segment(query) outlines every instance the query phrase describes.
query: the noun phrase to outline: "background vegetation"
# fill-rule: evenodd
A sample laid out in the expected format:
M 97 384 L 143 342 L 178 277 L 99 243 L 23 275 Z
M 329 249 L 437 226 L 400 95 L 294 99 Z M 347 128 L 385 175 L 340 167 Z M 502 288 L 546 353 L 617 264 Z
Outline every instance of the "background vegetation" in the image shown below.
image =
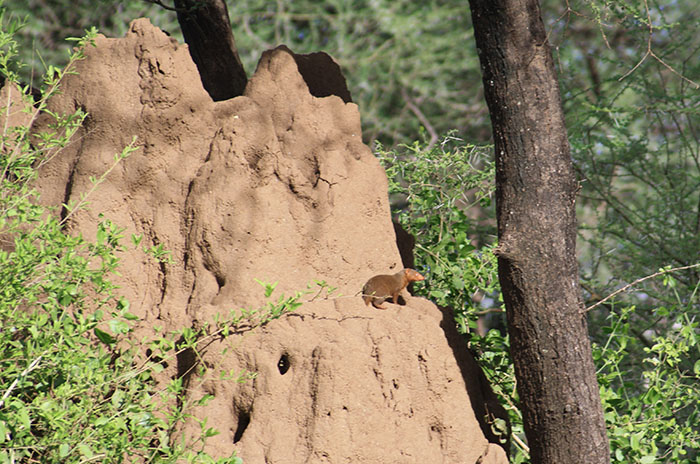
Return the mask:
M 614 462 L 700 462 L 699 391 L 700 362 L 698 285 L 700 238 L 700 59 L 700 13 L 694 0 L 542 1 L 544 17 L 554 49 L 575 164 L 581 184 L 578 206 L 580 228 L 579 259 L 587 306 L 602 302 L 588 313 Z M 424 289 L 433 300 L 454 309 L 457 321 L 512 414 L 515 432 L 520 424 L 512 374 L 507 355 L 508 338 L 496 329 L 480 336 L 476 330 L 478 317 L 489 317 L 491 326 L 501 324 L 495 265 L 490 249 L 496 242 L 490 193 L 490 129 L 468 11 L 464 2 L 448 1 L 263 1 L 227 2 L 240 55 L 250 76 L 262 51 L 284 42 L 297 52 L 328 51 L 342 66 L 352 94 L 362 113 L 364 136 L 368 143 L 380 142 L 376 152 L 383 158 L 397 198 L 397 215 L 417 239 L 417 260 L 430 283 Z M 25 82 L 34 82 L 45 66 L 66 64 L 65 37 L 82 35 L 82 30 L 95 25 L 106 35 L 122 36 L 132 18 L 144 16 L 179 39 L 179 30 L 172 12 L 140 0 L 103 1 L 98 9 L 88 0 L 6 0 L 5 4 L 14 17 L 28 16 L 27 26 L 18 33 L 23 61 L 32 64 L 19 72 Z M 668 267 L 684 269 L 647 279 L 607 300 L 602 298 L 632 282 Z M 516 440 L 514 462 L 527 461 L 527 447 Z

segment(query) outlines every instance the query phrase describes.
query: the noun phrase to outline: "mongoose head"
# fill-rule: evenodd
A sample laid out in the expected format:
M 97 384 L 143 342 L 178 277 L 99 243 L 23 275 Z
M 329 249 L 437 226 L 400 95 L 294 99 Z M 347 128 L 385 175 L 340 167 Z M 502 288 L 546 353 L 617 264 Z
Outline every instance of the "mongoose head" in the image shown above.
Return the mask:
M 420 281 L 426 280 L 425 279 L 425 277 L 415 270 L 413 269 L 407 268 L 403 270 L 406 277 L 409 282 Z

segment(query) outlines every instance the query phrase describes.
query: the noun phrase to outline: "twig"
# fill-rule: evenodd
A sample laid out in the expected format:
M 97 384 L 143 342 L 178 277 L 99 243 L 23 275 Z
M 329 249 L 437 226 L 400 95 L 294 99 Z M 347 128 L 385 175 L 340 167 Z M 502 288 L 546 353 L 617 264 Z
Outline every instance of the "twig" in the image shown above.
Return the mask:
M 612 293 L 598 302 L 582 310 L 582 312 L 586 312 L 602 304 L 618 294 L 623 292 L 632 287 L 644 281 L 661 275 L 669 273 L 688 269 L 693 268 L 700 267 L 700 263 L 696 263 L 696 264 L 685 266 L 668 269 L 662 269 L 655 273 L 638 279 L 631 283 L 626 285 L 623 287 Z
M 407 107 L 411 110 L 428 132 L 431 137 L 426 149 L 428 151 L 436 144 L 439 138 L 434 128 L 430 122 L 424 114 L 416 104 L 415 104 L 406 91 L 404 87 L 401 90 L 401 95 L 405 102 Z
M 504 313 L 505 311 L 504 309 L 500 308 L 490 308 L 480 311 L 474 313 L 474 315 L 481 316 L 491 313 Z
M 25 377 L 28 373 L 35 369 L 37 365 L 41 360 L 43 356 L 43 354 L 35 359 L 12 383 L 8 388 L 0 401 L 0 410 L 4 405 L 5 401 L 13 390 L 21 378 Z
M 189 13 L 191 9 L 189 8 L 182 8 L 172 7 L 165 4 L 162 1 L 158 0 L 144 0 L 148 3 L 152 3 L 157 5 L 167 10 L 177 12 Z
M 512 434 L 513 439 L 515 440 L 517 444 L 521 447 L 521 449 L 525 451 L 529 454 L 530 450 L 529 446 L 522 441 L 517 435 L 518 434 Z

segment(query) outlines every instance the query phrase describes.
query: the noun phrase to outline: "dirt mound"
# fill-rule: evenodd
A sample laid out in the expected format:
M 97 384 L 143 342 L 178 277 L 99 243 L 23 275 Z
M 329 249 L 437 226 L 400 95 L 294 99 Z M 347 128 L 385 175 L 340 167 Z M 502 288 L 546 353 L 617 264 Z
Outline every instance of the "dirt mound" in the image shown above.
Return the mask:
M 44 202 L 57 206 L 79 198 L 113 163 L 113 158 L 135 135 L 140 150 L 118 165 L 90 198 L 90 208 L 69 217 L 68 228 L 94 237 L 99 212 L 126 228 L 125 235 L 141 234 L 144 246 L 162 245 L 172 252 L 173 264 L 160 264 L 134 251 L 123 253 L 120 284 L 134 311 L 143 321 L 138 337 L 158 325 L 166 330 L 195 326 L 233 308 L 251 308 L 263 303 L 263 290 L 253 279 L 279 283 L 276 293 L 293 293 L 315 279 L 326 281 L 345 297 L 306 303 L 297 311 L 252 332 L 229 337 L 207 347 L 203 361 L 217 369 L 257 371 L 257 378 L 246 383 L 212 381 L 190 388 L 191 399 L 209 392 L 215 400 L 194 412 L 222 433 L 209 441 L 208 451 L 226 457 L 234 449 L 248 463 L 352 462 L 363 463 L 412 462 L 506 463 L 506 456 L 482 419 L 498 409 L 480 371 L 453 329 L 452 320 L 425 299 L 407 298 L 407 304 L 381 311 L 366 307 L 356 294 L 368 277 L 402 268 L 390 215 L 385 173 L 361 138 L 360 115 L 337 65 L 326 54 L 296 55 L 283 47 L 264 53 L 243 97 L 214 103 L 203 88 L 187 50 L 143 19 L 135 21 L 124 39 L 99 38 L 78 67 L 79 75 L 67 78 L 61 95 L 52 100 L 52 110 L 70 112 L 82 107 L 90 116 L 70 146 L 40 171 L 39 185 Z M 179 372 L 187 371 L 188 360 L 180 359 Z

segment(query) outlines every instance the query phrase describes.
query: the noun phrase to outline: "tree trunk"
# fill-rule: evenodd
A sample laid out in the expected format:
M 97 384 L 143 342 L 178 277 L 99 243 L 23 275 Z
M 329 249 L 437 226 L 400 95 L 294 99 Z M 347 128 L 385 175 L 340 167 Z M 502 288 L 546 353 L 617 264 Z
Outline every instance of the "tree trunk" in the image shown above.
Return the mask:
M 498 253 L 499 278 L 507 311 L 511 348 L 526 433 L 533 463 L 609 463 L 609 448 L 578 280 L 579 276 L 575 253 L 576 230 L 575 201 L 577 190 L 555 70 L 537 0 L 470 0 L 476 41 L 482 69 L 485 96 L 491 116 L 496 156 L 496 200 L 499 242 Z
M 237 52 L 226 5 L 224 0 L 175 0 L 178 21 L 193 60 L 198 68 L 203 85 L 214 101 L 219 101 L 242 95 L 247 83 L 247 77 Z

